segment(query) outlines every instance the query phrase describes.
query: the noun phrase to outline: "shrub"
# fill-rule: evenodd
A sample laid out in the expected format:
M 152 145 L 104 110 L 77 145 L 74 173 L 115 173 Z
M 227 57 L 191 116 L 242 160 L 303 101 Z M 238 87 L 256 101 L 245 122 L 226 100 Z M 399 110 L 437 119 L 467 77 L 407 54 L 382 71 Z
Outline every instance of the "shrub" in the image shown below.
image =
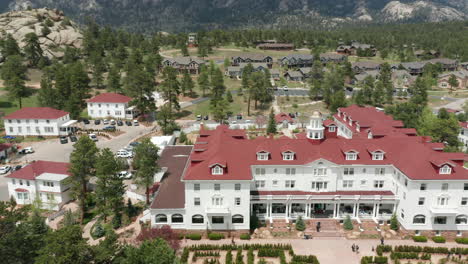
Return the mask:
M 253 251 L 253 249 L 249 249 L 247 255 L 247 264 L 253 264 L 255 263 L 255 259 Z
M 181 143 L 183 143 L 187 141 L 187 135 L 182 131 L 180 132 L 179 141 Z
M 390 245 L 378 245 L 376 249 L 376 252 L 378 256 L 382 256 L 384 252 L 391 252 L 392 250 L 392 246 Z
M 391 219 L 390 222 L 390 228 L 393 230 L 397 231 L 399 228 L 399 224 L 397 218 L 395 214 L 393 214 Z
M 226 255 L 225 260 L 225 264 L 232 264 L 233 258 L 233 256 L 231 250 L 229 250 Z
M 186 237 L 187 239 L 194 240 L 201 240 L 202 235 L 201 234 L 193 233 L 192 234 L 188 234 Z
M 426 242 L 428 241 L 427 237 L 423 236 L 413 236 L 414 243 L 415 242 Z
M 94 238 L 100 238 L 104 236 L 105 235 L 105 231 L 103 227 L 99 221 L 94 227 L 92 234 L 93 234 Z
M 455 239 L 456 243 L 461 244 L 468 244 L 468 238 L 457 238 Z
M 238 249 L 236 255 L 236 259 L 235 263 L 238 264 L 244 264 L 243 259 L 242 249 Z
M 210 233 L 209 235 L 208 233 L 208 238 L 211 240 L 219 240 L 224 239 L 224 234 L 218 233 Z
M 152 240 L 156 238 L 161 238 L 167 242 L 169 246 L 175 250 L 178 250 L 180 247 L 180 243 L 179 234 L 175 233 L 170 226 L 166 225 L 156 228 L 143 228 L 137 238 L 138 241 Z
M 361 259 L 361 264 L 387 264 L 388 262 L 388 258 L 384 256 L 374 256 L 376 257 L 370 256 L 363 256 Z
M 306 228 L 305 224 L 301 216 L 299 216 L 296 222 L 296 226 L 295 224 L 296 230 L 300 231 L 304 231 Z
M 242 234 L 240 236 L 241 241 L 242 240 L 250 240 L 251 236 L 250 238 L 250 234 L 246 233 Z
M 349 230 L 353 230 L 354 227 L 353 226 L 352 220 L 351 219 L 349 215 L 348 215 L 345 220 L 343 225 L 344 227 L 344 229 Z
M 431 260 L 431 254 L 427 253 L 423 253 L 420 257 L 421 260 Z
M 440 236 L 434 236 L 433 238 L 432 236 L 432 240 L 436 243 L 445 243 L 446 241 L 446 239 L 444 237 Z

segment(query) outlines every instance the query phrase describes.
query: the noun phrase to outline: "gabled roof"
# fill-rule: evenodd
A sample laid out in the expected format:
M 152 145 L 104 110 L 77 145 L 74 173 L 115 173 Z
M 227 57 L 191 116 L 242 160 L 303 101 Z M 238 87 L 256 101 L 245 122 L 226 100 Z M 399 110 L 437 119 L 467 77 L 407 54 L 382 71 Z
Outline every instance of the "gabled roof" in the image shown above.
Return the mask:
M 292 119 L 288 114 L 284 113 L 280 113 L 275 115 L 275 122 L 278 123 L 284 123 L 282 122 L 287 121 L 289 123 L 294 123 L 293 117 Z
M 102 93 L 88 100 L 88 102 L 97 103 L 127 103 L 131 101 L 133 99 L 132 98 L 121 94 L 113 93 Z
M 7 176 L 6 177 L 10 178 L 30 180 L 34 180 L 38 177 L 45 173 L 66 175 L 68 176 L 70 175 L 69 170 L 70 163 L 59 162 L 45 161 L 39 160 L 41 161 L 36 161 L 29 164 L 20 170 L 14 172 Z
M 25 107 L 8 115 L 4 116 L 4 119 L 56 119 L 60 118 L 69 114 L 69 112 L 66 112 L 62 110 L 58 110 L 53 108 L 47 107 Z

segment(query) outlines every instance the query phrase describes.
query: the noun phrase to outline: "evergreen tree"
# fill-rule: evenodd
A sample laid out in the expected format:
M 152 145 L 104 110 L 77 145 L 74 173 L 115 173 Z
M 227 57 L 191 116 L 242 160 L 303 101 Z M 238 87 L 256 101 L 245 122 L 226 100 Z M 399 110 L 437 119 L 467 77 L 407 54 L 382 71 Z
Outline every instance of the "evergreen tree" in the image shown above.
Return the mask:
M 399 229 L 399 224 L 397 218 L 395 214 L 393 214 L 390 221 L 390 228 L 395 231 L 398 231 Z
M 190 75 L 187 71 L 185 71 L 183 77 L 181 85 L 181 91 L 184 96 L 188 95 L 191 96 L 193 95 L 194 83 Z
M 157 114 L 157 121 L 159 126 L 160 126 L 162 131 L 164 135 L 168 135 L 172 134 L 175 129 L 177 128 L 177 124 L 175 123 L 174 116 L 171 109 L 167 103 L 165 105 L 161 106 Z
M 102 87 L 103 79 L 103 74 L 106 70 L 106 66 L 103 59 L 101 52 L 102 51 L 92 51 L 89 58 L 89 63 L 91 67 L 94 84 L 95 84 L 97 89 L 99 89 Z
M 385 92 L 385 99 L 386 103 L 391 104 L 393 101 L 393 93 L 394 89 L 392 81 L 392 77 L 391 68 L 389 64 L 384 62 L 381 66 L 380 74 L 379 76 L 379 80 L 382 84 Z
M 175 254 L 174 250 L 161 238 L 157 238 L 153 240 L 147 240 L 142 243 L 137 247 L 129 246 L 125 247 L 123 253 L 124 257 L 120 263 L 125 264 L 138 264 L 149 263 L 168 264 L 179 263 Z
M 46 107 L 51 107 L 56 109 L 60 109 L 59 105 L 57 103 L 57 99 L 59 96 L 56 89 L 55 89 L 51 79 L 50 74 L 46 73 L 44 73 L 41 79 L 40 87 L 41 87 L 38 92 L 38 101 L 41 106 Z
M 124 88 L 125 94 L 133 98 L 132 104 L 142 113 L 147 113 L 155 110 L 155 106 L 153 97 L 154 87 L 154 78 L 148 74 L 148 72 L 144 71 L 141 65 L 140 55 L 138 55 L 138 52 L 134 52 L 129 60 L 127 75 L 124 81 Z
M 411 96 L 410 101 L 410 102 L 422 108 L 426 106 L 428 102 L 428 95 L 427 91 L 428 89 L 427 85 L 421 77 L 418 77 L 414 83 L 411 87 L 412 98 Z
M 372 99 L 374 106 L 382 106 L 384 102 L 385 98 L 385 93 L 384 86 L 383 82 L 379 80 L 379 81 L 376 82 L 376 85 L 372 95 Z
M 300 215 L 296 221 L 296 222 L 295 226 L 296 230 L 300 231 L 304 231 L 306 228 L 306 226 L 301 216 Z
M 180 107 L 178 97 L 180 94 L 180 84 L 178 80 L 177 79 L 177 74 L 175 69 L 171 67 L 166 67 L 163 71 L 163 79 L 164 79 L 160 86 L 160 87 L 163 97 L 168 103 L 169 108 L 172 113 L 174 110 L 179 111 Z
M 459 83 L 455 75 L 453 74 L 451 74 L 448 80 L 448 84 L 450 85 L 450 90 L 454 90 L 453 89 L 458 87 L 459 85 Z
M 116 66 L 112 66 L 109 71 L 108 77 L 107 80 L 107 90 L 111 92 L 119 93 L 122 92 L 121 77 L 121 76 L 120 72 Z
M 65 82 L 70 86 L 64 88 L 69 90 L 69 97 L 65 98 L 67 100 L 63 108 L 63 109 L 71 113 L 70 114 L 71 118 L 78 119 L 82 111 L 86 106 L 86 101 L 89 97 L 90 88 L 89 86 L 90 80 L 86 71 L 82 63 L 78 61 L 72 64 L 67 65 L 65 78 L 69 79 Z
M 354 228 L 352 221 L 349 215 L 347 215 L 344 221 L 343 225 L 344 229 L 349 230 L 353 230 Z
M 322 87 L 321 82 L 319 79 L 311 79 L 311 81 L 309 91 L 309 98 L 314 100 L 318 100 L 320 95 L 321 95 L 322 91 Z
M 207 71 L 203 68 L 202 68 L 201 72 L 198 78 L 198 86 L 202 93 L 202 97 L 205 97 L 206 93 L 206 91 L 210 89 L 210 85 L 209 78 Z
M 275 115 L 272 108 L 270 112 L 269 117 L 267 128 L 267 134 L 276 134 L 277 132 L 277 127 L 275 117 Z
M 95 144 L 89 137 L 85 135 L 80 137 L 79 139 L 73 146 L 74 149 L 70 156 L 70 169 L 69 167 L 70 176 L 66 180 L 67 184 L 70 184 L 72 197 L 78 200 L 80 207 L 81 213 L 80 218 L 80 222 L 83 222 L 84 215 L 86 212 L 86 202 L 88 189 L 87 186 L 89 182 L 89 179 L 95 167 L 96 157 L 98 150 Z
M 184 44 L 182 44 L 180 50 L 181 48 L 181 52 L 182 56 L 189 56 L 189 54 L 187 46 Z
M 373 105 L 373 98 L 374 92 L 375 80 L 372 75 L 368 75 L 363 81 L 363 86 L 362 91 L 363 95 L 364 103 L 369 105 Z
M 217 104 L 226 103 L 221 101 L 223 101 L 223 96 L 226 89 L 225 85 L 224 84 L 224 78 L 222 73 L 220 69 L 216 68 L 213 73 L 211 80 L 211 87 L 212 89 L 210 97 L 211 98 L 210 103 L 213 108 L 217 108 Z
M 227 117 L 229 113 L 229 102 L 222 97 L 218 99 L 216 99 L 216 103 L 213 103 L 213 98 L 210 105 L 210 109 L 214 120 L 222 124 Z
M 13 99 L 18 100 L 19 106 L 22 109 L 22 99 L 29 96 L 32 91 L 25 86 L 26 74 L 26 68 L 23 64 L 22 58 L 17 55 L 12 55 L 7 58 L 1 69 L 1 76 L 3 80 L 9 97 Z
M 18 44 L 11 34 L 7 34 L 6 38 L 2 42 L 1 49 L 1 53 L 3 57 L 7 58 L 11 56 L 20 56 L 21 54 L 21 52 Z
M 232 95 L 231 91 L 228 90 L 226 93 L 226 98 L 225 98 L 227 102 L 232 103 L 234 101 Z
M 135 149 L 135 157 L 133 161 L 133 165 L 137 172 L 135 176 L 135 181 L 146 189 L 146 204 L 149 205 L 150 201 L 150 189 L 154 183 L 154 175 L 160 170 L 157 164 L 157 160 L 159 159 L 158 151 L 158 147 L 153 144 L 149 138 L 145 138 Z
M 33 32 L 26 34 L 24 38 L 25 45 L 23 49 L 25 56 L 25 57 L 31 67 L 37 67 L 40 61 L 43 57 L 43 52 L 39 42 L 38 36 Z

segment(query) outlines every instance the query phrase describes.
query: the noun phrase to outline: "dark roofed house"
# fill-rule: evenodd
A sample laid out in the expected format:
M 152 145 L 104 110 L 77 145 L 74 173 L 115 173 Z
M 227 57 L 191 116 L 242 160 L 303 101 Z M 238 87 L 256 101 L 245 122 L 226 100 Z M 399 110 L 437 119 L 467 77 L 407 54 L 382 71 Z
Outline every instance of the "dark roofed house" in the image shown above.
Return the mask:
M 430 57 L 435 58 L 439 56 L 441 54 L 438 51 L 434 50 L 423 50 L 422 49 L 414 51 L 414 55 L 418 58 L 423 59 L 421 58 L 426 58 Z
M 275 80 L 279 80 L 280 78 L 280 71 L 277 69 L 271 69 L 270 72 L 271 79 L 272 78 Z
M 464 70 L 468 70 L 468 62 L 463 62 L 461 63 L 460 64 L 461 68 L 466 69 Z
M 437 84 L 438 82 L 438 87 L 442 89 L 464 89 L 468 88 L 468 71 L 466 70 L 459 70 L 461 71 L 446 72 L 448 73 L 440 74 L 438 77 Z M 458 87 L 451 87 L 449 83 L 449 80 L 453 74 L 457 80 L 458 82 Z
M 205 64 L 206 62 L 202 59 L 197 57 L 193 57 L 185 56 L 187 57 L 182 57 L 168 58 L 164 59 L 162 63 L 164 67 L 172 67 L 176 69 L 181 73 L 187 71 L 191 74 L 199 74 L 201 65 Z
M 231 78 L 236 77 L 241 77 L 242 75 L 243 70 L 249 63 L 240 63 L 239 64 L 238 66 L 229 66 L 226 71 L 225 74 L 226 76 L 230 76 Z M 262 63 L 250 63 L 252 65 L 253 67 L 253 71 L 255 72 L 260 71 L 264 71 L 268 69 L 268 67 L 267 63 L 266 63 L 260 62 Z
M 346 61 L 346 56 L 342 54 L 334 53 L 322 53 L 321 55 L 320 53 L 320 58 L 321 62 L 325 64 L 330 62 L 335 63 L 341 63 L 345 61 Z
M 292 50 L 295 48 L 294 44 L 288 43 L 264 43 L 257 45 L 258 50 L 259 49 L 266 50 Z
M 405 62 L 400 64 L 412 75 L 420 75 L 423 73 L 424 69 L 424 68 L 427 63 L 427 62 L 422 61 L 424 62 Z
M 289 81 L 303 81 L 304 79 L 304 78 L 303 74 L 299 71 L 287 71 L 284 75 L 285 79 Z
M 271 68 L 273 63 L 273 58 L 270 56 L 262 54 L 256 53 L 243 53 L 245 54 L 236 55 L 231 58 L 232 64 L 234 66 L 238 66 L 242 63 L 266 63 L 268 66 L 268 68 Z
M 407 70 L 394 70 L 392 73 L 391 78 L 394 88 L 398 89 L 402 89 L 404 90 L 410 87 L 415 80 L 416 80 L 416 76 L 411 75 Z
M 458 64 L 457 60 L 445 58 L 435 58 L 437 59 L 432 59 L 427 62 L 434 64 L 439 64 L 442 66 L 442 70 L 445 71 L 453 71 L 457 70 L 458 66 Z
M 375 80 L 376 79 L 379 77 L 380 73 L 378 70 L 368 70 L 370 71 L 365 71 L 355 75 L 354 78 L 355 83 L 359 83 L 365 80 L 368 76 L 372 76 Z
M 282 67 L 295 68 L 311 67 L 313 63 L 313 59 L 314 59 L 313 55 L 307 54 L 291 54 L 286 56 L 279 59 L 279 63 L 280 63 Z
M 373 56 L 377 55 L 376 54 L 376 50 L 373 45 L 360 43 L 358 42 L 353 42 L 349 45 L 341 45 L 337 47 L 336 52 L 340 54 L 347 55 L 357 55 L 358 51 L 359 50 L 366 51 L 370 51 L 370 55 Z
M 360 61 L 352 63 L 352 68 L 354 72 L 359 73 L 366 71 L 377 70 L 377 71 L 380 70 L 380 63 L 378 63 L 370 61 Z

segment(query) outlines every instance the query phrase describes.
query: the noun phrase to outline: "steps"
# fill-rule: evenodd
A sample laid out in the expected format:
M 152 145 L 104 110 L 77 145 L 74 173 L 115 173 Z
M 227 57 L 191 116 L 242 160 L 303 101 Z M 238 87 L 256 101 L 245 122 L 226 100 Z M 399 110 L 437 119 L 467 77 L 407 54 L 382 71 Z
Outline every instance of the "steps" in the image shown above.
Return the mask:
M 333 219 L 312 219 L 307 221 L 307 227 L 305 231 L 306 234 L 312 235 L 313 238 L 317 237 L 318 238 L 325 238 L 329 237 L 331 238 L 344 237 L 345 235 L 343 231 L 340 227 L 338 221 Z M 316 227 L 318 222 L 320 222 L 320 232 L 316 232 Z

